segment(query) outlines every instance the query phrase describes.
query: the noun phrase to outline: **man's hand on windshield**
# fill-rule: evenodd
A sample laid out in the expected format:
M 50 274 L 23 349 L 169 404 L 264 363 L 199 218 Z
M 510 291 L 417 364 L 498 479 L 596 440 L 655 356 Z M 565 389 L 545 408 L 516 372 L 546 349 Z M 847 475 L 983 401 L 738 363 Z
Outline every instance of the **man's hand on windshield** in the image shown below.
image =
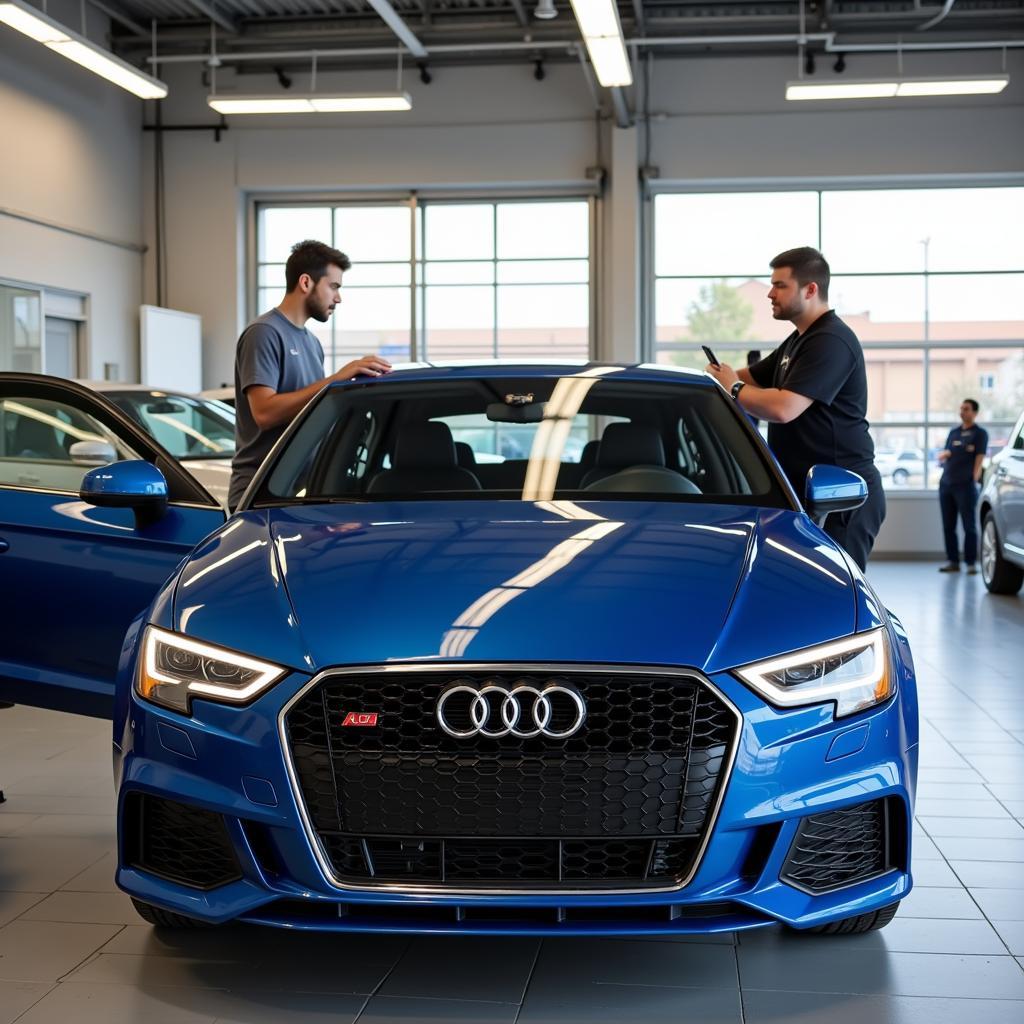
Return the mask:
M 376 377 L 389 372 L 392 368 L 390 362 L 378 355 L 368 355 L 347 363 L 332 375 L 331 380 L 350 380 L 358 376 L 367 376 Z

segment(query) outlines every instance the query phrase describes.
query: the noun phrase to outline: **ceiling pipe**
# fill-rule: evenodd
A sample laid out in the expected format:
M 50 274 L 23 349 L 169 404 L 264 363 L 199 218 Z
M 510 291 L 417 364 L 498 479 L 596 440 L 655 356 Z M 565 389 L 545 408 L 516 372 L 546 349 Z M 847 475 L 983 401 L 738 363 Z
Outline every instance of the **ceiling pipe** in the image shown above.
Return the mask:
M 429 53 L 422 43 L 392 6 L 389 0 L 368 0 L 368 2 L 406 48 L 415 58 L 425 59 Z
M 942 10 L 935 16 L 923 24 L 916 26 L 916 31 L 924 31 L 930 29 L 944 20 L 950 13 L 956 0 L 945 0 Z
M 827 52 L 879 52 L 995 50 L 1024 48 L 1024 39 L 900 42 L 852 43 L 837 41 L 835 31 L 802 35 L 796 33 L 735 36 L 700 36 L 642 37 L 625 40 L 630 48 L 697 47 L 736 44 L 794 44 L 801 41 L 822 43 Z M 370 48 L 328 48 L 264 51 L 218 51 L 217 58 L 221 63 L 293 60 L 311 60 L 315 52 L 318 59 L 326 58 L 395 57 L 395 47 L 374 47 Z M 431 45 L 430 55 L 515 52 L 543 50 L 554 51 L 561 50 L 571 57 L 575 52 L 579 41 L 566 39 L 558 41 L 507 42 Z M 209 63 L 211 54 L 199 53 L 147 57 L 147 63 L 154 65 L 170 64 Z

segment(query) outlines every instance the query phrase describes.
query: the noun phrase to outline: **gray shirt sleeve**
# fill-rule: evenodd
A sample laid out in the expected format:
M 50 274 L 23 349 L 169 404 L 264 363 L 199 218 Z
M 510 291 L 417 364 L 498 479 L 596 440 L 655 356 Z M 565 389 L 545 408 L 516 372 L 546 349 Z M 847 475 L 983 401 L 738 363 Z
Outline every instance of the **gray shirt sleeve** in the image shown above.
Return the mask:
M 238 388 L 243 394 L 248 387 L 256 385 L 271 387 L 275 392 L 280 392 L 282 373 L 282 340 L 280 334 L 269 324 L 257 322 L 250 325 L 243 333 L 239 341 L 237 357 L 238 375 Z

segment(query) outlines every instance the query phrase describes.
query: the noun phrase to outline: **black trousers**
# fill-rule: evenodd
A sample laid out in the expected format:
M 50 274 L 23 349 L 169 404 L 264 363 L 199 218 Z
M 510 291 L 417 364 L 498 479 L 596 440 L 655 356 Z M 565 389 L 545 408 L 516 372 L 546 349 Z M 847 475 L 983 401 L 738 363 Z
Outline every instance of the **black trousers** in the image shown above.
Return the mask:
M 823 526 L 824 531 L 846 551 L 863 571 L 866 567 L 875 539 L 886 514 L 886 500 L 881 478 L 877 470 L 872 466 L 869 471 L 857 468 L 856 472 L 864 478 L 868 485 L 868 499 L 858 508 L 847 512 L 829 514 Z
M 970 566 L 976 562 L 978 537 L 976 522 L 976 511 L 978 492 L 976 484 L 971 480 L 965 483 L 940 484 L 939 495 L 947 560 L 954 565 L 959 563 L 957 532 L 957 521 L 958 517 L 962 520 L 964 531 L 963 560 Z

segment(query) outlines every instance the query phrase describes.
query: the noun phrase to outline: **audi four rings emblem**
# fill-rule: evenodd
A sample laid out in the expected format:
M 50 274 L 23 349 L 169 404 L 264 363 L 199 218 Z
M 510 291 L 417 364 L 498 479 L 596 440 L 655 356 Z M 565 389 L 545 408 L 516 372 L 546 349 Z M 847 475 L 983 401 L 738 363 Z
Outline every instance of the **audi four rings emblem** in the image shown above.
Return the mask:
M 576 690 L 560 683 L 550 683 L 541 689 L 525 683 L 508 688 L 496 683 L 488 683 L 480 687 L 460 683 L 448 689 L 439 698 L 436 710 L 437 721 L 444 732 L 457 739 L 479 736 L 496 740 L 508 735 L 523 739 L 544 736 L 551 739 L 565 739 L 575 734 L 583 725 L 586 715 L 586 707 L 582 697 Z M 560 723 L 558 728 L 553 727 L 554 722 Z

